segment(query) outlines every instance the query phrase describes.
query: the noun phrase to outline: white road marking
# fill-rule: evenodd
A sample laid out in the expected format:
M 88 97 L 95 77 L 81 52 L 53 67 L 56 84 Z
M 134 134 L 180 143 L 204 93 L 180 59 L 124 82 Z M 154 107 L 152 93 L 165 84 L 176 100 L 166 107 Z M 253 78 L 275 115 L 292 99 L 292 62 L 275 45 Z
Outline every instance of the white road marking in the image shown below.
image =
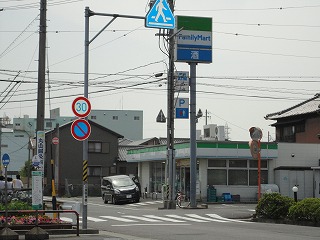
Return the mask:
M 159 220 L 158 220 L 145 217 L 136 216 L 126 215 L 121 217 L 131 218 L 144 221 L 151 222 L 163 222 Z
M 99 217 L 115 220 L 125 222 L 138 222 L 134 220 L 133 220 L 120 217 L 108 216 L 101 216 Z
M 116 225 L 112 225 L 110 226 L 117 227 L 123 227 L 138 226 L 180 226 L 184 225 L 182 226 L 188 226 L 192 224 L 187 224 L 183 223 L 177 224 L 171 223 L 167 224 L 163 223 L 162 225 L 162 223 L 156 224 L 145 224 L 141 223 L 143 224 L 128 224 Z
M 184 214 L 187 216 L 194 218 L 196 218 L 208 221 L 221 222 L 228 222 L 225 220 L 214 219 L 212 218 L 204 217 L 194 214 Z
M 102 219 L 91 217 L 88 216 L 87 219 L 94 222 L 101 222 L 108 221 L 106 219 Z
M 181 219 L 189 221 L 198 222 L 210 222 L 208 221 L 202 220 L 193 218 L 187 217 L 176 215 L 165 215 L 169 217 Z
M 216 214 L 205 214 L 207 215 L 214 218 L 224 220 L 231 222 L 247 223 L 249 223 L 249 222 L 238 220 L 225 218 L 220 216 Z
M 179 223 L 186 222 L 182 220 L 170 219 L 172 218 L 163 217 L 152 215 L 143 215 L 149 218 L 153 218 L 158 219 L 164 221 L 166 221 L 178 223 L 181 222 Z

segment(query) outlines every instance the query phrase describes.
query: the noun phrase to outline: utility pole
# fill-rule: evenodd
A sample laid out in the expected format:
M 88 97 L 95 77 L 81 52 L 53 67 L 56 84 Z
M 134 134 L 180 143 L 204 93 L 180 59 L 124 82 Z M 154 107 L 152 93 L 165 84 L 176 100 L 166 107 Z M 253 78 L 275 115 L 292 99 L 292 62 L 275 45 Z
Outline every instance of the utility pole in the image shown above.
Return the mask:
M 38 87 L 37 108 L 37 131 L 42 131 L 44 130 L 44 126 L 45 104 L 45 72 L 46 40 L 46 22 L 47 0 L 41 0 L 40 5 L 40 17 L 39 38 L 39 48 L 38 69 Z
M 169 173 L 168 186 L 169 184 L 169 203 L 167 208 L 171 208 L 175 209 L 176 205 L 175 204 L 175 184 L 176 164 L 175 160 L 174 137 L 174 42 L 174 30 L 170 29 L 168 34 L 169 38 L 169 58 L 168 81 L 167 87 L 168 95 L 168 105 L 167 114 L 168 118 L 167 125 L 167 154 L 168 154 L 167 158 Z M 169 0 L 168 3 L 173 14 L 174 8 L 173 0 Z

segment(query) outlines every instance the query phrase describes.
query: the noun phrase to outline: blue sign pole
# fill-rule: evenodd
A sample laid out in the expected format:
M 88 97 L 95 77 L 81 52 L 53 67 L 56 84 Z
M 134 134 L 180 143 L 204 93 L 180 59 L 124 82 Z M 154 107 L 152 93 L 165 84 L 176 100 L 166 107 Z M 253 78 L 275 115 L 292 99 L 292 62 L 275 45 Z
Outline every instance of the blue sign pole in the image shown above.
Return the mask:
M 6 220 L 5 225 L 7 228 L 8 209 L 8 202 L 7 197 L 8 199 L 8 192 L 7 194 L 8 189 L 7 182 L 7 167 L 10 162 L 10 158 L 8 154 L 6 152 L 2 157 L 2 162 L 4 166 L 5 170 L 5 222 Z

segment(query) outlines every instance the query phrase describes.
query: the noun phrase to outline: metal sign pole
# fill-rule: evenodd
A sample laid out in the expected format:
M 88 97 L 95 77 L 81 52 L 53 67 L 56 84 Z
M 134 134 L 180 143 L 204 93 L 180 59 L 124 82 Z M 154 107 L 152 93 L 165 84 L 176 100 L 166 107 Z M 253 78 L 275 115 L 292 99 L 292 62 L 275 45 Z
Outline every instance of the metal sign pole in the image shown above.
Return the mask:
M 7 178 L 7 167 L 6 165 L 4 166 L 5 170 L 5 218 L 6 222 L 5 224 L 6 228 L 8 226 L 7 222 L 8 216 L 8 198 L 7 200 L 8 195 Z
M 196 200 L 196 176 L 197 178 L 196 170 L 197 172 L 196 165 L 196 132 L 196 67 L 197 63 L 190 63 L 190 207 L 194 209 L 197 205 Z

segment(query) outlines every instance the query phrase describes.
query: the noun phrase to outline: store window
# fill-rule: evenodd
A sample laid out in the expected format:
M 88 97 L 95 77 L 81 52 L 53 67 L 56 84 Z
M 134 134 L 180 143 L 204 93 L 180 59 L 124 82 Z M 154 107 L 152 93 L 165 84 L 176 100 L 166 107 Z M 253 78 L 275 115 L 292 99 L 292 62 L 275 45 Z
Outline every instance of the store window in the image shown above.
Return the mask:
M 233 160 L 212 159 L 208 159 L 207 181 L 208 185 L 232 185 L 253 186 L 257 186 L 258 180 L 258 167 L 257 160 L 231 159 Z M 268 184 L 268 160 L 261 160 L 261 184 Z
M 234 170 L 230 169 L 228 172 L 228 185 L 248 185 L 248 170 Z
M 208 185 L 227 185 L 227 170 L 221 169 L 209 169 L 208 172 Z

